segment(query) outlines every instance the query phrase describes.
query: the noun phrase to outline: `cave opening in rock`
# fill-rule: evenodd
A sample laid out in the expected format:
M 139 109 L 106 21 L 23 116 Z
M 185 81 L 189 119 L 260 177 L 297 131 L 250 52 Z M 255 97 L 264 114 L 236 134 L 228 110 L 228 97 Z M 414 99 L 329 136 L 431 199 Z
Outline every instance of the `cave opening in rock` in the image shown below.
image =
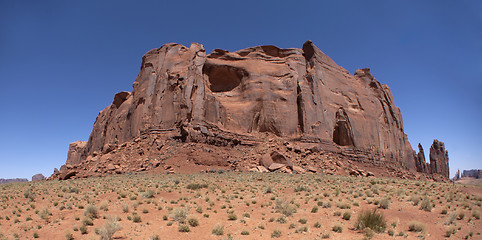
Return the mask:
M 241 84 L 243 78 L 244 78 L 249 74 L 243 69 L 226 65 L 205 64 L 203 68 L 203 73 L 208 79 L 210 86 L 209 86 L 212 92 L 226 92 L 232 90 Z

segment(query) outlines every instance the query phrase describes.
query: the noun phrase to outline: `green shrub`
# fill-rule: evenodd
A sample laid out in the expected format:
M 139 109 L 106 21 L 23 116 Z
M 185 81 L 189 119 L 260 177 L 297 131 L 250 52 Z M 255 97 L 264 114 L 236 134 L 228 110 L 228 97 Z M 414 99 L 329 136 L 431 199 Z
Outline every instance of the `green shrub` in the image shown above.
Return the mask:
M 250 234 L 249 231 L 245 230 L 244 229 L 241 233 L 241 235 L 249 235 Z
M 281 237 L 282 233 L 280 230 L 275 230 L 271 233 L 271 237 L 273 238 L 277 238 Z
M 83 235 L 89 233 L 87 231 L 87 227 L 84 225 L 83 225 L 79 227 L 80 233 Z
M 343 215 L 342 219 L 346 220 L 350 220 L 351 216 L 351 214 L 348 210 L 347 212 L 344 212 Z
M 178 231 L 181 232 L 190 232 L 190 229 L 188 225 L 182 224 L 180 226 L 179 224 Z
M 341 225 L 337 224 L 332 227 L 332 231 L 339 233 L 341 233 L 343 231 L 343 227 Z
M 367 228 L 369 228 L 378 233 L 384 232 L 386 228 L 386 221 L 382 213 L 378 212 L 376 208 L 372 211 L 368 210 L 367 211 L 363 211 L 358 217 L 356 224 L 356 229 L 363 230 Z
M 195 227 L 199 225 L 199 222 L 197 218 L 193 217 L 188 217 L 187 221 L 188 223 L 191 227 Z
M 73 233 L 66 233 L 65 235 L 65 239 L 68 240 L 73 240 L 74 238 L 72 234 Z
M 237 215 L 233 213 L 229 213 L 231 214 L 228 214 L 228 220 L 232 221 L 237 220 Z

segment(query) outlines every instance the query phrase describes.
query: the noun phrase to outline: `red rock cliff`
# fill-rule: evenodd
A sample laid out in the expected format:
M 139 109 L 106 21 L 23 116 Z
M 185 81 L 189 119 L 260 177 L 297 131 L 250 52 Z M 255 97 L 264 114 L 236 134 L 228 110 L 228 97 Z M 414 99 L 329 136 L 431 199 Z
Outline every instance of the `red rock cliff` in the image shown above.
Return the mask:
M 289 141 L 308 142 L 319 144 L 322 150 L 340 152 L 348 156 L 356 156 L 359 161 L 368 162 L 378 165 L 388 165 L 416 171 L 416 158 L 405 134 L 400 109 L 396 107 L 389 87 L 381 84 L 374 78 L 369 69 L 359 69 L 352 75 L 333 61 L 309 40 L 301 49 L 283 49 L 273 46 L 259 46 L 232 52 L 217 49 L 207 56 L 202 45 L 193 42 L 189 48 L 178 44 L 167 44 L 158 49 L 153 49 L 144 55 L 139 74 L 133 85 L 133 93 L 123 92 L 116 94 L 112 104 L 99 113 L 88 141 L 70 144 L 67 165 L 81 164 L 89 158 L 108 153 L 119 146 L 147 134 L 160 134 L 166 138 L 176 138 L 184 142 L 204 142 L 216 145 L 234 145 L 250 142 L 264 141 L 265 132 Z

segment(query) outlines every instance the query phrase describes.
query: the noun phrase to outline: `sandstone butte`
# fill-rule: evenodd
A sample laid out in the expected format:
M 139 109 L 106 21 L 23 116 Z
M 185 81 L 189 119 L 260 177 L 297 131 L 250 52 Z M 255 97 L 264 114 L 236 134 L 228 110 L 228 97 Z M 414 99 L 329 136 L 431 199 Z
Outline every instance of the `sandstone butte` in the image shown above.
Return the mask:
M 201 44 L 193 43 L 189 48 L 179 44 L 170 43 L 149 51 L 143 57 L 140 71 L 134 83 L 132 92 L 120 92 L 115 95 L 112 104 L 99 113 L 88 141 L 78 141 L 70 144 L 66 164 L 54 172 L 50 179 L 64 179 L 136 172 L 182 173 L 219 170 L 252 171 L 310 172 L 362 176 L 387 176 L 403 178 L 445 180 L 449 178 L 448 155 L 443 143 L 435 140 L 430 150 L 430 163 L 426 163 L 423 150 L 419 144 L 419 154 L 412 149 L 404 130 L 401 112 L 395 105 L 389 86 L 378 83 L 368 68 L 358 70 L 352 75 L 317 48 L 311 41 L 307 41 L 302 48 L 281 49 L 275 46 L 258 46 L 233 52 L 217 49 L 208 55 Z

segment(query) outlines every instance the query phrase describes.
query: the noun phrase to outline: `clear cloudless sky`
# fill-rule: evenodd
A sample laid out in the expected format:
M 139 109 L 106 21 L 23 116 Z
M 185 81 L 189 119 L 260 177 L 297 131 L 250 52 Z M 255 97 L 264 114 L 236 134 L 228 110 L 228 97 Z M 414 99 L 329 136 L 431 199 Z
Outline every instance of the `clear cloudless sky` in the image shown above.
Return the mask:
M 166 43 L 174 42 L 189 46 L 192 41 L 204 44 L 208 53 L 217 48 L 233 51 L 258 45 L 274 45 L 284 48 L 301 48 L 303 43 L 309 39 L 336 62 L 352 73 L 359 68 L 369 67 L 374 76 L 392 89 L 396 105 L 401 108 L 406 133 L 415 150 L 420 142 L 428 158 L 429 148 L 434 138 L 444 142 L 449 153 L 451 177 L 459 169 L 482 168 L 481 145 L 482 125 L 482 0 L 388 1 L 384 0 L 372 1 L 302 1 L 250 1 L 106 1 L 0 0 L 0 178 L 29 177 L 37 173 L 49 176 L 65 162 L 69 143 L 78 140 L 87 140 L 98 113 L 112 102 L 114 94 L 120 91 L 130 91 L 139 70 L 143 54 Z

